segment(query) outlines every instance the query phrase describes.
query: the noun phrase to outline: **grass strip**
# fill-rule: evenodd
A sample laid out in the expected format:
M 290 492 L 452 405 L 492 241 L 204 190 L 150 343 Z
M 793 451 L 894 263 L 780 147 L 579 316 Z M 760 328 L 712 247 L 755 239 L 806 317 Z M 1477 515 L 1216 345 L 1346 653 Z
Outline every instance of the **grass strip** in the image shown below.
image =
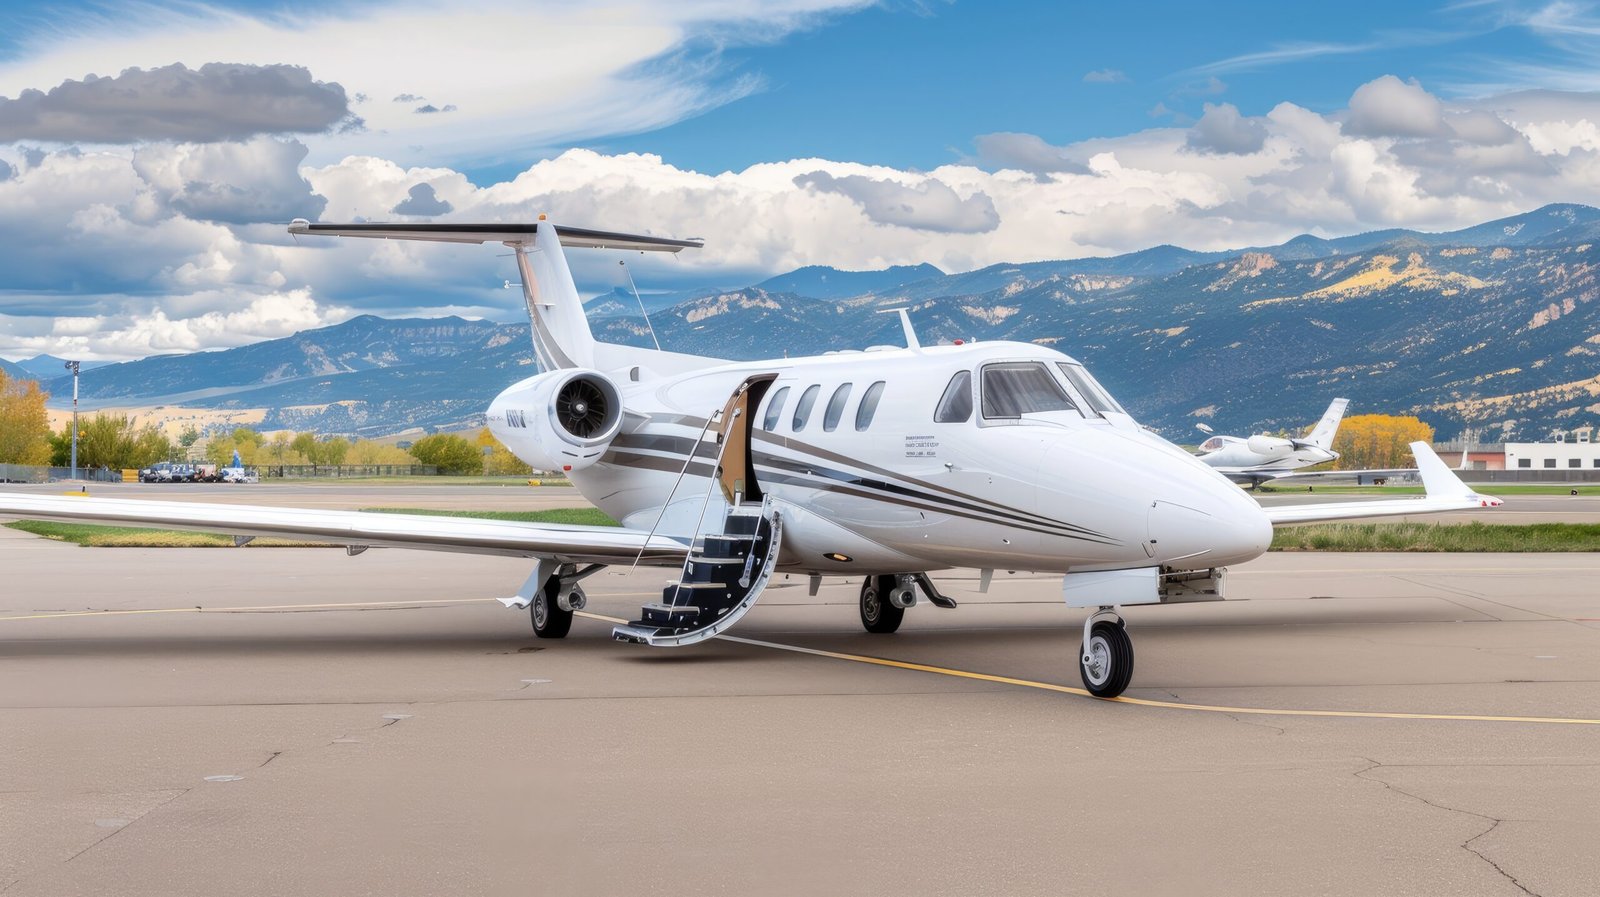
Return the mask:
M 1600 485 L 1564 484 L 1467 483 L 1469 487 L 1481 493 L 1497 496 L 1528 495 L 1552 495 L 1567 496 L 1574 491 L 1581 496 L 1600 496 Z M 1276 485 L 1263 484 L 1258 490 L 1263 493 L 1279 493 L 1294 494 L 1312 491 L 1318 494 L 1337 494 L 1420 495 L 1425 494 L 1425 488 L 1419 485 L 1409 486 L 1366 486 L 1316 485 L 1309 487 L 1305 484 L 1284 483 Z
M 1410 522 L 1392 523 L 1329 523 L 1283 527 L 1275 530 L 1271 551 L 1381 552 L 1600 552 L 1600 524 L 1545 523 L 1521 525 L 1493 525 L 1475 521 L 1470 523 L 1446 524 Z
M 466 511 L 417 508 L 387 508 L 374 507 L 360 509 L 365 512 L 429 516 L 459 517 L 522 522 L 594 526 L 619 526 L 616 521 L 597 508 L 565 508 L 525 511 Z
M 22 520 L 4 524 L 9 528 L 87 547 L 173 548 L 178 547 L 234 547 L 233 536 L 219 534 L 64 522 Z M 478 511 L 445 511 L 408 509 L 363 509 L 371 512 L 474 518 L 577 525 L 616 526 L 616 522 L 596 508 L 569 508 L 520 512 Z M 251 541 L 247 547 L 343 547 L 327 543 L 263 537 Z

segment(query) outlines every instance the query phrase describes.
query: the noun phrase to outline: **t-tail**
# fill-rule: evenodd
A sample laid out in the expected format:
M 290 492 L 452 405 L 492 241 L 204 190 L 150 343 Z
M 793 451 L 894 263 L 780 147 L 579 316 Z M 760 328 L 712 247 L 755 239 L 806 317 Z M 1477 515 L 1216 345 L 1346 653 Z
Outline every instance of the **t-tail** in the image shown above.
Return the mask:
M 609 370 L 640 364 L 661 371 L 687 371 L 719 360 L 599 342 L 595 341 L 565 255 L 565 248 L 579 247 L 674 252 L 703 246 L 700 241 L 671 239 L 555 225 L 542 217 L 539 222 L 523 224 L 409 223 L 360 223 L 328 224 L 296 219 L 288 228 L 293 235 L 321 235 L 457 243 L 503 243 L 514 251 L 530 320 L 534 353 L 542 371 L 588 367 Z
M 1331 451 L 1334 440 L 1349 401 L 1345 398 L 1335 398 L 1330 404 L 1324 414 L 1315 426 L 1305 441 L 1319 448 Z

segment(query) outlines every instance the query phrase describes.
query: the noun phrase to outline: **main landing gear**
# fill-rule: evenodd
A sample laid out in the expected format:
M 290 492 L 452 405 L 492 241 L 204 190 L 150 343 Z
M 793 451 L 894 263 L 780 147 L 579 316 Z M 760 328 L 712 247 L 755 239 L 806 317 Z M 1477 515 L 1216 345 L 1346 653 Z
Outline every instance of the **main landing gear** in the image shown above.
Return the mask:
M 534 596 L 528 606 L 534 632 L 537 637 L 553 639 L 564 638 L 570 630 L 575 612 L 583 609 L 586 605 L 586 595 L 577 580 L 594 572 L 600 568 L 596 565 L 582 572 L 571 566 L 564 566 L 559 575 L 550 576 Z
M 859 601 L 860 616 L 864 628 L 871 633 L 886 634 L 895 632 L 903 620 L 905 610 L 918 602 L 918 589 L 937 607 L 952 609 L 958 605 L 955 601 L 941 593 L 925 573 L 868 576 L 863 579 Z
M 1080 673 L 1085 688 L 1095 697 L 1112 698 L 1121 695 L 1130 684 L 1134 663 L 1134 651 L 1123 620 L 1113 607 L 1103 606 L 1085 621 L 1080 660 Z

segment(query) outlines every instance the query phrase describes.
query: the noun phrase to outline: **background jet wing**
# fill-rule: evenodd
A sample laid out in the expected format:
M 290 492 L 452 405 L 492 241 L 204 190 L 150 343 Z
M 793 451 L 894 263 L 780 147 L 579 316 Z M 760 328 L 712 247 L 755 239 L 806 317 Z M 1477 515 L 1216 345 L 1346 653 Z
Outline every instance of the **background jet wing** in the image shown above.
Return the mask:
M 1426 493 L 1421 499 L 1407 499 L 1268 506 L 1263 508 L 1274 525 L 1409 515 L 1497 507 L 1503 503 L 1499 498 L 1476 493 L 1462 482 L 1432 450 L 1426 442 L 1410 443 Z
M 1341 483 L 1367 485 L 1378 479 L 1398 479 L 1418 476 L 1417 468 L 1392 468 L 1387 469 L 1336 470 L 1310 471 L 1287 471 L 1271 477 L 1270 481 L 1275 485 L 1313 485 L 1323 483 Z
M 688 541 L 619 527 L 574 526 L 441 516 L 407 515 L 352 511 L 38 495 L 0 492 L 0 516 L 222 533 L 226 535 L 286 538 L 353 546 L 374 546 L 555 559 L 565 563 L 631 564 L 642 553 L 641 563 L 652 565 L 680 565 L 688 550 Z

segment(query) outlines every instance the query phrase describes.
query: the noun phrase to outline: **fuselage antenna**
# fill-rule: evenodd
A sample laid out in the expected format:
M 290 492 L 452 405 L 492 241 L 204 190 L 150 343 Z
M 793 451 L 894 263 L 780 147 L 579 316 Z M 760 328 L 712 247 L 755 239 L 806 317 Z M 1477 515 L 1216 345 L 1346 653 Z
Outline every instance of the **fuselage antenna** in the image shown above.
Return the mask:
M 635 284 L 625 260 L 619 260 L 619 265 L 624 271 L 648 328 L 657 352 L 662 349 L 644 304 Z

